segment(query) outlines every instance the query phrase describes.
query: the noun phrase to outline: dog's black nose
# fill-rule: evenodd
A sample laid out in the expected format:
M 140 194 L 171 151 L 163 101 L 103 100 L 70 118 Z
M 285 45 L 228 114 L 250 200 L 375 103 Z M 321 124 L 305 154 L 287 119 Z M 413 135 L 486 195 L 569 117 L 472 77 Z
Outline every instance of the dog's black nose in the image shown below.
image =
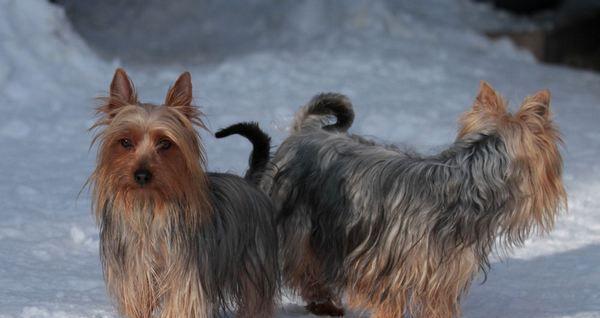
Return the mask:
M 141 186 L 143 186 L 149 182 L 151 181 L 152 175 L 150 171 L 146 169 L 139 169 L 134 172 L 134 178 L 137 183 Z

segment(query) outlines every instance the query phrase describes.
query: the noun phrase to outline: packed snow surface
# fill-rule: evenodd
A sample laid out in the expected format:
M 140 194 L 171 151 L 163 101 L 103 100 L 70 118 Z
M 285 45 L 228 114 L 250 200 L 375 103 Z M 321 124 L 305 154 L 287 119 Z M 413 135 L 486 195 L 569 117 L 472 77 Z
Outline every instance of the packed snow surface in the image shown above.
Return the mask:
M 515 106 L 527 95 L 546 87 L 552 91 L 555 117 L 564 134 L 565 179 L 569 197 L 569 211 L 559 217 L 555 230 L 548 236 L 529 240 L 525 246 L 496 259 L 485 284 L 475 283 L 463 304 L 464 317 L 557 318 L 561 317 L 584 318 L 600 317 L 600 194 L 600 76 L 595 73 L 539 64 L 526 52 L 520 51 L 507 41 L 491 42 L 476 31 L 506 23 L 511 18 L 465 1 L 368 1 L 350 0 L 341 27 L 323 26 L 318 42 L 305 48 L 256 50 L 209 64 L 195 65 L 174 62 L 167 65 L 126 66 L 144 101 L 161 102 L 170 83 L 184 70 L 192 71 L 197 102 L 203 108 L 210 131 L 241 120 L 257 120 L 273 137 L 275 145 L 282 140 L 295 110 L 317 92 L 335 91 L 347 94 L 355 103 L 357 118 L 352 131 L 392 143 L 411 145 L 424 152 L 435 152 L 453 141 L 458 116 L 470 106 L 480 80 L 488 80 Z M 98 255 L 98 232 L 90 213 L 90 198 L 87 190 L 80 192 L 94 166 L 95 149 L 88 150 L 92 135 L 87 131 L 94 119 L 94 98 L 105 94 L 114 70 L 121 62 L 102 60 L 72 29 L 61 8 L 40 0 L 0 0 L 0 317 L 117 317 L 105 293 Z M 207 132 L 202 132 L 211 170 L 243 172 L 251 146 L 239 136 L 217 141 Z M 305 10 L 299 10 L 297 29 L 318 28 L 319 19 L 307 19 L 314 13 L 326 19 L 327 14 L 314 9 L 315 1 L 305 1 Z M 277 317 L 309 317 L 297 299 L 285 299 Z

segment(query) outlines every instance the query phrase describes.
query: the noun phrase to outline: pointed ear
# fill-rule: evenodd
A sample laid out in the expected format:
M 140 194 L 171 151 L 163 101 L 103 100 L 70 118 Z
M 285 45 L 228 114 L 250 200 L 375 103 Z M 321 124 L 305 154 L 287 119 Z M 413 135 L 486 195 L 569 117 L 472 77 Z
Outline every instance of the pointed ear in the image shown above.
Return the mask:
M 165 106 L 191 106 L 193 97 L 191 76 L 189 72 L 183 72 L 179 77 L 173 86 L 169 90 L 165 99 Z
M 526 98 L 523 103 L 519 112 L 521 113 L 530 115 L 533 114 L 547 120 L 550 116 L 550 103 L 551 95 L 549 90 L 545 89 L 537 92 L 533 95 Z
M 473 111 L 485 111 L 502 112 L 506 112 L 506 108 L 505 103 L 502 97 L 494 90 L 490 84 L 481 80 L 478 94 L 473 105 Z
M 134 86 L 127 74 L 121 67 L 116 70 L 110 85 L 109 97 L 104 99 L 104 104 L 98 108 L 98 111 L 108 114 L 112 117 L 116 114 L 114 111 L 124 106 L 137 104 L 137 97 Z
M 134 86 L 124 69 L 118 68 L 115 72 L 113 79 L 110 86 L 110 97 L 122 100 L 123 102 L 127 102 L 131 104 L 137 103 L 137 97 L 135 91 Z
M 549 105 L 550 103 L 551 98 L 551 94 L 549 90 L 548 89 L 544 89 L 535 93 L 534 95 L 528 97 L 526 100 L 529 100 L 533 102 L 537 102 L 545 105 Z

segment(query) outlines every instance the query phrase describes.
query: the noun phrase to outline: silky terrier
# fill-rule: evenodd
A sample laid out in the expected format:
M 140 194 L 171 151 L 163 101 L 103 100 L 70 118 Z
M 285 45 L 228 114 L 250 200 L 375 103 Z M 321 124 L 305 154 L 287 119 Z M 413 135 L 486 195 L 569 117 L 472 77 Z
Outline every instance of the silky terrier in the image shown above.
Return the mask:
M 98 143 L 97 166 L 90 178 L 93 200 L 93 210 L 100 228 L 100 253 L 107 289 L 122 315 L 131 318 L 167 317 L 174 318 L 209 318 L 223 315 L 226 310 L 237 310 L 237 317 L 272 317 L 279 286 L 278 242 L 271 200 L 250 181 L 231 174 L 205 172 L 205 154 L 196 128 L 204 128 L 200 111 L 192 103 L 192 86 L 190 73 L 183 73 L 169 90 L 163 106 L 139 102 L 131 81 L 123 69 L 117 69 L 110 87 L 110 94 L 98 109 L 100 117 L 93 127 L 98 131 L 92 144 Z M 255 150 L 252 156 L 258 172 L 268 160 L 269 138 L 256 126 L 252 126 Z
M 439 154 L 425 156 L 393 146 L 381 145 L 365 138 L 347 133 L 354 117 L 351 103 L 345 96 L 330 93 L 318 95 L 297 113 L 291 134 L 279 147 L 261 179 L 261 186 L 271 197 L 277 211 L 284 282 L 306 300 L 308 310 L 319 315 L 342 316 L 341 301 L 343 295 L 350 308 L 368 310 L 376 318 L 397 318 L 401 317 L 444 318 L 460 316 L 460 302 L 477 273 L 489 269 L 489 256 L 494 245 L 507 249 L 521 245 L 530 234 L 547 232 L 553 227 L 556 215 L 566 207 L 566 196 L 562 181 L 562 160 L 559 151 L 560 135 L 551 118 L 549 91 L 541 91 L 527 98 L 515 114 L 508 113 L 506 102 L 486 83 L 482 83 L 473 107 L 462 117 L 456 142 Z

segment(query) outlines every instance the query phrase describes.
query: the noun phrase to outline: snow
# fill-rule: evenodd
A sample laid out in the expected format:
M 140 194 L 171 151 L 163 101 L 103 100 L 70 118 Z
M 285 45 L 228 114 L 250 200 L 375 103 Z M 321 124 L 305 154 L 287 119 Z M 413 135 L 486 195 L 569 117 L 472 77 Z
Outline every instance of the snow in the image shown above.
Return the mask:
M 514 104 L 540 88 L 549 88 L 553 95 L 552 105 L 565 139 L 565 179 L 569 196 L 569 212 L 559 217 L 555 230 L 546 237 L 530 239 L 526 245 L 495 261 L 485 284 L 474 284 L 463 305 L 464 317 L 560 318 L 600 318 L 600 202 L 600 165 L 596 164 L 600 153 L 600 76 L 595 73 L 539 64 L 526 52 L 519 50 L 506 40 L 491 42 L 476 31 L 497 28 L 513 21 L 509 16 L 492 12 L 488 7 L 464 1 L 383 1 L 370 2 L 354 0 L 337 17 L 345 23 L 337 28 L 306 17 L 324 7 L 318 1 L 300 1 L 294 32 L 307 32 L 316 42 L 301 50 L 284 48 L 252 51 L 210 64 L 126 65 L 144 100 L 160 102 L 167 88 L 182 70 L 191 70 L 194 79 L 196 100 L 202 107 L 211 131 L 241 120 L 256 120 L 272 135 L 276 145 L 286 136 L 286 130 L 296 108 L 320 91 L 338 91 L 351 96 L 358 115 L 352 131 L 432 153 L 453 141 L 458 116 L 470 106 L 481 78 L 490 82 Z M 0 317 L 117 317 L 105 293 L 98 257 L 98 233 L 90 212 L 90 193 L 81 190 L 94 165 L 95 149 L 88 150 L 92 135 L 87 130 L 93 121 L 94 98 L 105 93 L 115 68 L 122 63 L 100 59 L 72 29 L 61 9 L 41 0 L 0 0 L 0 253 Z M 208 132 L 203 132 L 211 170 L 243 172 L 251 146 L 239 137 L 216 141 Z M 296 300 L 286 299 L 277 317 L 309 317 Z

